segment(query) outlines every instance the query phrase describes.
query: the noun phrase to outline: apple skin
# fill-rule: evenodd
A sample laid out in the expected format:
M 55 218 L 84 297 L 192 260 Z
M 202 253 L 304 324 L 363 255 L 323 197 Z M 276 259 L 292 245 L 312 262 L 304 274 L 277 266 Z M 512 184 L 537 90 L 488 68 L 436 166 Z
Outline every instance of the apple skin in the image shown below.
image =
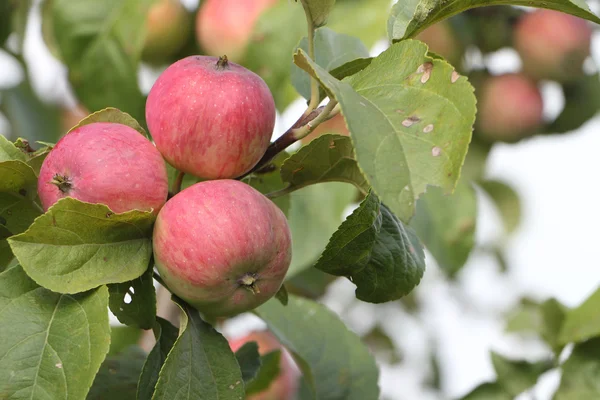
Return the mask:
M 178 53 L 182 49 L 191 33 L 193 17 L 186 9 L 179 0 L 161 0 L 150 7 L 147 17 L 147 32 L 142 53 L 142 60 L 151 64 L 161 64 Z
M 259 76 L 239 65 L 211 56 L 190 56 L 175 63 L 165 70 L 152 87 L 146 103 L 146 117 L 149 129 L 158 149 L 169 163 L 179 170 L 206 179 L 221 179 L 238 177 L 256 165 L 267 149 L 273 132 L 276 112 L 273 98 L 267 85 Z
M 562 81 L 569 81 L 583 75 L 583 62 L 590 54 L 590 48 L 592 29 L 586 20 L 556 11 L 539 9 L 523 16 L 514 29 L 514 45 L 523 62 L 523 71 L 532 78 Z
M 291 400 L 295 399 L 298 386 L 299 372 L 295 366 L 290 355 L 282 346 L 274 335 L 267 331 L 257 331 L 238 339 L 229 342 L 232 351 L 236 351 L 248 342 L 256 342 L 258 346 L 259 354 L 263 355 L 276 350 L 281 350 L 281 355 L 279 367 L 280 371 L 279 376 L 272 381 L 270 385 L 265 391 L 248 396 L 246 400 Z
M 212 180 L 198 183 L 182 191 L 169 200 L 158 215 L 153 234 L 154 259 L 161 277 L 171 291 L 207 316 L 218 317 L 232 316 L 256 308 L 274 296 L 280 288 L 291 261 L 291 234 L 285 215 L 274 203 L 252 187 L 236 180 Z
M 147 211 L 153 210 L 156 214 L 166 202 L 168 191 L 168 182 L 165 162 L 158 151 L 147 138 L 137 131 L 127 126 L 116 123 L 92 123 L 78 128 L 61 138 L 43 162 L 38 179 L 38 194 L 45 211 L 60 199 L 66 197 L 71 197 L 84 202 L 105 204 L 116 214 L 136 209 Z M 51 182 L 57 178 L 68 181 L 60 186 Z
M 205 0 L 202 4 L 196 18 L 196 34 L 198 42 L 204 51 L 209 55 L 218 56 L 226 55 L 231 61 L 240 62 L 243 58 L 255 25 L 261 14 L 270 7 L 277 3 L 277 0 Z
M 492 141 L 514 142 L 533 134 L 543 124 L 543 100 L 540 92 L 535 82 L 523 74 L 505 74 L 487 78 L 479 88 L 478 99 L 478 113 L 476 121 L 477 132 L 485 139 Z

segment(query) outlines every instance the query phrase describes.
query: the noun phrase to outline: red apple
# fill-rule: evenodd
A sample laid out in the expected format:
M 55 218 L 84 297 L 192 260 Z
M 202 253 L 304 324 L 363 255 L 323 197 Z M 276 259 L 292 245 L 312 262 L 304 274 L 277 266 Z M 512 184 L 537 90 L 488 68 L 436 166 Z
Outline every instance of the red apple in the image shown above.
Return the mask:
M 161 64 L 176 54 L 183 48 L 192 29 L 192 15 L 185 8 L 179 0 L 160 0 L 151 7 L 147 17 L 147 32 L 142 54 L 142 59 L 147 62 L 153 64 Z
M 590 55 L 590 48 L 592 29 L 585 20 L 560 12 L 548 10 L 537 10 L 523 16 L 514 30 L 514 44 L 522 59 L 524 72 L 535 79 L 546 79 L 562 81 L 567 81 L 582 75 L 582 68 L 584 60 Z
M 204 0 L 197 15 L 196 30 L 198 42 L 208 55 L 218 56 L 227 55 L 230 60 L 237 62 L 242 60 L 255 25 L 258 19 L 263 12 L 277 2 L 277 0 Z
M 127 126 L 116 123 L 99 123 L 81 126 L 60 139 L 43 162 L 38 180 L 38 193 L 45 211 L 61 198 L 70 197 L 89 203 L 98 203 L 107 205 L 113 212 L 120 213 L 136 209 L 158 212 L 167 199 L 168 186 L 166 165 L 160 154 L 150 141 L 137 131 Z
M 217 317 L 233 315 L 254 309 L 274 296 L 281 286 L 291 261 L 291 234 L 284 214 L 274 203 L 252 187 L 236 180 L 215 180 L 198 183 L 182 191 L 169 200 L 158 215 L 153 234 L 154 257 L 159 273 L 170 290 L 206 315 Z
M 244 337 L 229 342 L 232 351 L 236 351 L 248 342 L 256 342 L 258 346 L 259 354 L 263 355 L 272 351 L 281 350 L 281 356 L 279 366 L 280 373 L 271 383 L 265 391 L 248 396 L 245 400 L 290 400 L 294 399 L 298 385 L 299 372 L 295 366 L 290 355 L 282 346 L 272 333 L 265 331 L 254 332 Z
M 268 87 L 259 76 L 239 65 L 229 62 L 224 58 L 204 56 L 191 56 L 172 64 L 158 79 L 150 91 L 146 105 L 146 115 L 148 126 L 158 149 L 169 163 L 181 171 L 206 179 L 233 178 L 241 175 L 256 165 L 268 147 L 275 123 L 275 104 Z
M 541 125 L 543 121 L 543 102 L 541 94 L 535 82 L 522 74 L 506 74 L 487 78 L 482 84 L 478 96 L 478 111 L 476 126 L 478 133 L 488 140 L 512 142 L 533 134 Z
M 435 24 L 420 32 L 415 38 L 427 44 L 429 48 L 429 50 L 443 57 L 452 65 L 459 68 L 461 62 L 464 49 L 462 44 L 450 23 L 446 20 Z

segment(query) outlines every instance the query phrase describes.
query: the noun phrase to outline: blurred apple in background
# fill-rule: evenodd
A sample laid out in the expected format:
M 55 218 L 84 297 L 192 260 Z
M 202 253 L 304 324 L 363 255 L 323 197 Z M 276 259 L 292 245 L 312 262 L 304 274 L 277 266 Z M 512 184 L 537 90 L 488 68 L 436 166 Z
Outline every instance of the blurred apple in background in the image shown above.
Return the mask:
M 161 64 L 166 62 L 183 48 L 192 29 L 193 16 L 183 5 L 179 0 L 160 0 L 151 7 L 147 19 L 147 33 L 142 54 L 142 60 L 151 64 Z

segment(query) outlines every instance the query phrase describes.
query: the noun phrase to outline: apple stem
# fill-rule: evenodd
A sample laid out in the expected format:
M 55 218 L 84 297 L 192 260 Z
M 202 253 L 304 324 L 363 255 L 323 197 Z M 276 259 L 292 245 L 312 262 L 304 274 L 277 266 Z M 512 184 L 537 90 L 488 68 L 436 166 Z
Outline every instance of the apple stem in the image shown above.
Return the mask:
M 229 63 L 228 58 L 226 55 L 221 56 L 223 57 L 219 57 L 219 59 L 217 62 L 216 66 L 218 70 L 222 70 L 225 69 L 229 67 Z
M 72 187 L 72 183 L 70 179 L 65 175 L 55 174 L 52 180 L 48 182 L 57 186 L 59 190 L 63 193 L 68 193 Z

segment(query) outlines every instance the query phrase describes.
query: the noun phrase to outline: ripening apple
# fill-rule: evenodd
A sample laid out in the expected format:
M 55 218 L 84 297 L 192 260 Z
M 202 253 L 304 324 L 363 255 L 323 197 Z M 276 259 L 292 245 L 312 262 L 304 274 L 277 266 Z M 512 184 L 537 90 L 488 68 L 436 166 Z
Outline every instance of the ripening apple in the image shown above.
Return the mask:
M 498 76 L 492 76 L 483 81 L 478 92 L 478 113 L 476 123 L 477 132 L 486 140 L 512 142 L 534 134 L 543 123 L 543 102 L 541 94 L 535 82 L 523 74 L 506 74 Z
M 151 6 L 147 18 L 147 32 L 142 53 L 142 60 L 152 64 L 161 64 L 179 52 L 185 44 L 189 35 L 191 34 L 193 17 L 186 9 L 183 5 L 180 0 L 161 0 Z
M 281 350 L 281 354 L 279 366 L 279 374 L 271 383 L 268 388 L 261 392 L 253 394 L 247 397 L 246 400 L 291 400 L 295 399 L 298 385 L 299 373 L 293 362 L 292 358 L 273 334 L 267 331 L 257 331 L 238 339 L 229 342 L 231 349 L 235 352 L 245 344 L 253 341 L 257 343 L 259 354 L 263 355 L 276 350 Z
M 241 61 L 244 55 L 256 22 L 262 13 L 270 7 L 277 3 L 277 0 L 205 0 L 202 4 L 196 20 L 196 33 L 198 42 L 207 54 L 215 56 L 227 55 L 229 59 L 235 62 Z
M 592 29 L 585 20 L 556 11 L 541 9 L 525 14 L 517 24 L 514 31 L 514 45 L 523 62 L 523 72 L 535 79 L 544 79 L 562 81 L 568 81 L 583 75 L 583 62 L 590 54 L 590 48 Z
M 448 20 L 439 22 L 427 28 L 418 34 L 415 38 L 427 44 L 429 48 L 429 50 L 443 57 L 452 65 L 459 68 L 464 50 L 463 46 L 452 26 Z
M 213 180 L 198 183 L 183 190 L 168 201 L 158 215 L 154 229 L 153 240 L 154 258 L 161 277 L 171 291 L 206 315 L 215 317 L 230 316 L 256 308 L 275 295 L 280 288 L 291 261 L 291 233 L 283 212 L 271 201 L 249 185 L 236 180 Z
M 146 118 L 149 129 L 158 149 L 169 163 L 179 170 L 206 179 L 235 178 L 248 171 L 258 163 L 268 147 L 275 123 L 275 104 L 269 88 L 260 77 L 247 69 L 226 59 L 207 56 L 190 56 L 173 64 L 162 73 L 151 89 L 146 104 Z
M 38 180 L 38 194 L 45 211 L 61 198 L 71 197 L 84 202 L 105 204 L 116 214 L 136 209 L 141 210 L 158 212 L 167 199 L 168 186 L 166 165 L 161 155 L 151 142 L 136 130 L 125 125 L 114 123 L 97 122 L 82 126 L 72 131 L 59 140 L 43 162 Z

